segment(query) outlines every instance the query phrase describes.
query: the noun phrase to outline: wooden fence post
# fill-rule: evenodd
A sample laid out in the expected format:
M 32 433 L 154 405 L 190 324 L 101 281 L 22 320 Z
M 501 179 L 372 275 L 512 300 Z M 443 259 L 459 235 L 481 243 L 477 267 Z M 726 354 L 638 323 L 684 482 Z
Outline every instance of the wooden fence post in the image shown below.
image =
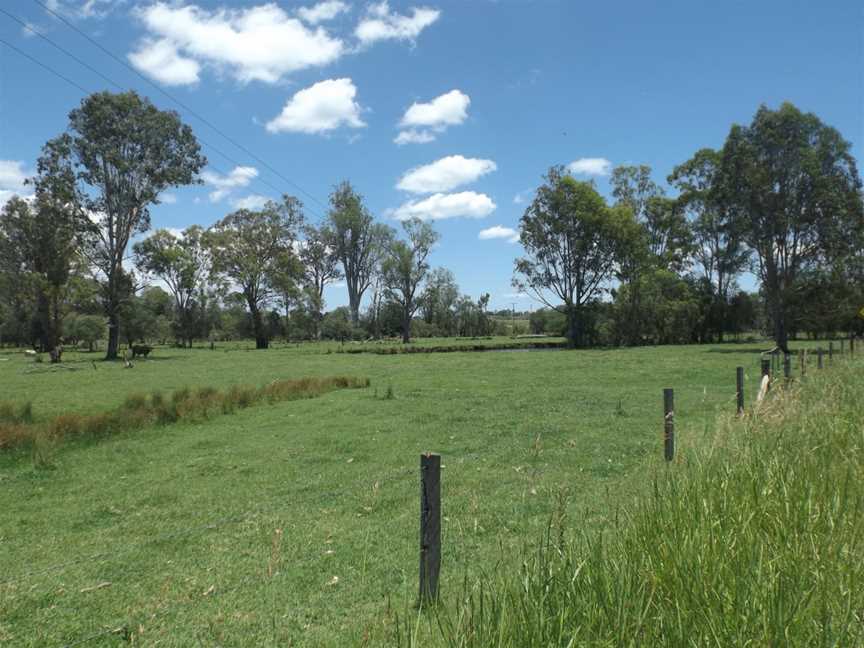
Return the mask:
M 674 422 L 674 389 L 668 388 L 663 391 L 664 399 L 664 457 L 666 461 L 672 461 L 674 457 L 675 447 Z
M 420 465 L 421 470 L 420 515 L 420 560 L 419 583 L 421 604 L 437 601 L 440 566 L 441 551 L 440 494 L 440 455 L 428 453 L 421 456 Z
M 819 369 L 823 369 L 823 350 L 820 346 L 817 350 L 817 368 Z
M 854 357 L 855 343 L 855 336 L 854 334 L 850 334 L 849 343 L 850 351 L 850 355 Z
M 800 358 L 800 373 L 802 377 L 806 374 L 807 351 L 806 349 L 802 349 L 799 354 Z
M 789 354 L 785 354 L 783 363 L 784 375 L 785 380 L 787 383 L 791 381 L 791 358 Z
M 736 378 L 737 400 L 737 412 L 738 416 L 743 416 L 745 407 L 744 396 L 744 368 L 740 366 L 736 368 Z
M 828 356 L 829 364 L 833 364 L 833 341 L 830 341 L 829 344 Z
M 763 359 L 761 365 L 761 373 L 762 377 L 769 377 L 769 388 L 770 390 L 771 370 L 771 360 L 767 359 Z

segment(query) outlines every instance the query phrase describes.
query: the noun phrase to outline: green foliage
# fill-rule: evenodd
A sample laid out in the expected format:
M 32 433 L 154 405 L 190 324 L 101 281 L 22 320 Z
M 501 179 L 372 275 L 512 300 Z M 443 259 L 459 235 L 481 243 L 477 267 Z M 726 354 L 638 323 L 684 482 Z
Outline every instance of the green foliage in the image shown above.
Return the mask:
M 769 308 L 775 342 L 786 349 L 790 320 L 794 315 L 790 308 L 796 284 L 802 272 L 822 265 L 842 263 L 854 251 L 860 253 L 860 236 L 864 207 L 861 195 L 862 185 L 850 144 L 833 128 L 824 124 L 815 114 L 802 112 L 790 103 L 784 103 L 776 111 L 761 105 L 749 126 L 733 125 L 723 147 L 721 159 L 723 204 L 733 215 L 735 226 L 758 260 L 759 275 Z
M 336 186 L 330 196 L 330 209 L 328 213 L 328 224 L 331 242 L 334 254 L 341 264 L 348 292 L 352 323 L 359 325 L 359 310 L 363 295 L 371 284 L 377 271 L 384 251 L 392 235 L 392 230 L 388 226 L 375 223 L 371 214 L 363 202 L 363 198 L 352 186 L 349 182 L 345 181 Z
M 402 222 L 408 241 L 391 239 L 386 249 L 381 265 L 381 280 L 386 298 L 399 305 L 402 317 L 402 343 L 409 343 L 411 334 L 411 320 L 418 307 L 417 292 L 429 269 L 427 258 L 439 236 L 430 224 L 424 222 L 416 218 Z
M 211 254 L 213 274 L 238 286 L 251 315 L 257 348 L 266 348 L 269 343 L 269 337 L 262 313 L 262 308 L 277 292 L 277 285 L 284 282 L 285 276 L 296 276 L 297 261 L 293 248 L 299 226 L 303 222 L 302 203 L 294 197 L 285 196 L 280 203 L 270 201 L 260 210 L 241 209 L 230 214 L 211 227 L 206 236 L 206 242 Z
M 551 308 L 561 308 L 568 320 L 568 339 L 572 345 L 582 345 L 583 328 L 579 320 L 584 305 L 600 296 L 621 265 L 632 255 L 640 239 L 640 230 L 630 207 L 622 205 L 610 208 L 591 183 L 577 181 L 560 167 L 552 167 L 546 177 L 547 183 L 538 188 L 534 200 L 520 220 L 520 237 L 526 256 L 516 260 L 513 283 L 516 288 L 530 293 Z
M 82 100 L 81 106 L 69 113 L 69 149 L 78 179 L 87 187 L 83 207 L 92 214 L 99 214 L 99 232 L 92 237 L 92 257 L 105 279 L 103 297 L 105 313 L 109 320 L 107 359 L 117 358 L 120 310 L 130 294 L 122 264 L 130 240 L 135 234 L 146 232 L 150 225 L 149 205 L 158 203 L 159 195 L 167 188 L 192 184 L 207 161 L 200 153 L 200 147 L 190 127 L 182 123 L 175 112 L 158 110 L 149 100 L 130 91 L 116 94 L 108 92 L 95 93 Z

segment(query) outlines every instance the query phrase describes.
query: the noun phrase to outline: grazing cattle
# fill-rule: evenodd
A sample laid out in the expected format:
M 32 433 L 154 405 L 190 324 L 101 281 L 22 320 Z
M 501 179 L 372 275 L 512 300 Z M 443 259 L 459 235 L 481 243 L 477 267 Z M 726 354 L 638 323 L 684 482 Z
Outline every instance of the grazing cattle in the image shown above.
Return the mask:
M 153 348 L 148 345 L 134 345 L 131 347 L 132 353 L 132 360 L 139 356 L 146 358 Z

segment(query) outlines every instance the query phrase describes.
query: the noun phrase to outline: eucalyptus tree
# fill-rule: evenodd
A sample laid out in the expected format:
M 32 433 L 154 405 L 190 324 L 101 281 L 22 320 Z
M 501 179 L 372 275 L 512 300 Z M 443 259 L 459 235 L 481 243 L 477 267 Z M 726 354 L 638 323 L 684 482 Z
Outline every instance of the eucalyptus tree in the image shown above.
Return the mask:
M 133 248 L 136 265 L 141 272 L 161 280 L 168 288 L 174 300 L 175 328 L 179 339 L 186 341 L 190 348 L 198 328 L 195 315 L 196 308 L 200 305 L 196 300 L 204 291 L 207 277 L 210 271 L 209 251 L 204 242 L 204 229 L 197 225 L 192 225 L 181 232 L 179 236 L 166 229 L 160 229 L 144 240 L 134 244 Z
M 356 192 L 349 182 L 345 181 L 336 186 L 330 197 L 330 209 L 328 215 L 328 225 L 332 233 L 333 252 L 341 264 L 348 292 L 352 323 L 357 326 L 359 322 L 359 310 L 363 295 L 372 282 L 383 252 L 387 245 L 389 228 L 382 224 L 375 223 L 371 214 L 363 202 L 362 196 Z
M 417 218 L 413 218 L 402 223 L 407 241 L 392 237 L 386 249 L 381 266 L 381 275 L 386 297 L 400 306 L 403 344 L 410 342 L 411 321 L 418 308 L 418 289 L 429 271 L 428 256 L 439 237 L 431 225 Z
M 546 182 L 538 188 L 534 199 L 520 219 L 520 241 L 527 255 L 515 261 L 514 287 L 533 296 L 547 306 L 566 315 L 568 344 L 572 347 L 582 345 L 582 315 L 585 305 L 600 296 L 620 265 L 628 259 L 640 237 L 640 229 L 629 206 L 620 204 L 610 208 L 591 182 L 580 182 L 565 172 L 563 166 L 551 167 L 546 177 Z
M 198 172 L 207 164 L 191 128 L 182 123 L 176 112 L 159 110 L 149 100 L 131 91 L 122 93 L 101 92 L 88 96 L 69 115 L 70 148 L 78 179 L 84 184 L 84 205 L 98 225 L 91 249 L 91 259 L 101 279 L 103 304 L 109 327 L 106 359 L 116 359 L 118 350 L 120 309 L 128 296 L 129 275 L 122 265 L 132 236 L 148 231 L 150 224 L 150 206 L 158 203 L 159 195 L 166 189 L 196 182 Z
M 323 317 L 325 287 L 332 282 L 340 280 L 343 276 L 339 268 L 339 259 L 334 248 L 333 241 L 334 235 L 332 230 L 326 225 L 318 227 L 307 225 L 302 228 L 304 238 L 299 247 L 299 257 L 302 264 L 303 281 L 315 327 L 314 334 L 316 338 L 320 337 L 320 324 Z
M 675 167 L 668 178 L 669 183 L 679 190 L 678 202 L 690 219 L 693 236 L 693 257 L 711 288 L 712 298 L 712 310 L 716 315 L 711 321 L 721 342 L 728 323 L 726 315 L 732 291 L 736 285 L 737 278 L 749 265 L 750 253 L 745 245 L 739 224 L 732 218 L 733 213 L 723 195 L 723 185 L 721 171 L 721 157 L 719 151 L 706 148 L 697 151 L 691 159 Z
M 5 241 L 6 264 L 17 264 L 22 283 L 19 287 L 32 292 L 32 311 L 31 334 L 42 350 L 49 353 L 52 362 L 59 362 L 65 299 L 81 244 L 92 225 L 82 207 L 70 154 L 70 137 L 63 135 L 46 143 L 38 160 L 36 177 L 28 182 L 35 186 L 35 195 L 32 200 L 14 198 L 8 202 L 0 219 L 0 235 Z
M 857 241 L 862 224 L 862 184 L 849 142 L 835 129 L 823 123 L 815 114 L 803 112 L 787 101 L 775 111 L 761 105 L 749 125 L 732 125 L 721 154 L 724 207 L 728 209 L 746 244 L 755 254 L 757 271 L 765 294 L 775 342 L 784 351 L 788 350 L 788 325 L 796 281 L 803 270 L 834 264 L 850 255 L 850 243 Z
M 207 232 L 206 239 L 211 256 L 212 270 L 214 277 L 236 287 L 247 305 L 251 318 L 257 349 L 263 349 L 269 347 L 269 335 L 262 311 L 266 304 L 281 292 L 278 284 L 296 276 L 297 260 L 295 248 L 299 228 L 303 222 L 302 204 L 295 198 L 286 195 L 280 202 L 269 201 L 261 210 L 240 209 L 229 214 L 211 227 Z

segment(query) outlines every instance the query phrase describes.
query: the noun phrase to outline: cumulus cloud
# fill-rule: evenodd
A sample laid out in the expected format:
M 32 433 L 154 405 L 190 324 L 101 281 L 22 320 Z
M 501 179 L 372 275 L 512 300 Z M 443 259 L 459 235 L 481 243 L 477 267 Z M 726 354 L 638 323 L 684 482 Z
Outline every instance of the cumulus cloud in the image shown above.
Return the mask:
M 415 217 L 424 220 L 440 220 L 458 217 L 477 218 L 485 218 L 497 207 L 488 195 L 471 191 L 457 193 L 438 193 L 421 200 L 407 202 L 395 209 L 390 211 L 390 215 L 397 220 L 407 220 Z
M 164 204 L 173 204 L 177 203 L 177 196 L 172 193 L 164 193 L 159 196 L 160 202 Z
M 440 10 L 424 7 L 415 7 L 411 9 L 411 15 L 401 15 L 390 11 L 389 3 L 385 0 L 370 5 L 365 16 L 358 24 L 355 30 L 355 35 L 361 45 L 367 45 L 384 40 L 405 40 L 412 41 L 427 27 L 436 22 L 440 15 Z
M 285 75 L 300 70 L 328 64 L 338 59 L 345 51 L 343 42 L 320 27 L 310 28 L 299 19 L 288 14 L 274 2 L 242 9 L 219 8 L 211 11 L 200 7 L 159 1 L 135 11 L 149 33 L 136 53 L 130 56 L 130 61 L 141 71 L 159 80 L 161 61 L 173 51 L 181 62 L 193 59 L 196 64 L 208 64 L 225 70 L 241 82 L 258 81 L 274 84 Z M 177 73 L 174 77 L 176 83 L 193 83 L 198 77 L 191 74 L 189 64 L 185 64 L 185 75 Z M 153 52 L 162 53 L 162 59 Z
M 0 160 L 0 208 L 15 195 L 25 197 L 25 181 L 30 175 L 25 169 L 23 162 L 10 160 Z
M 530 189 L 521 191 L 514 195 L 513 202 L 514 204 L 519 205 L 525 204 L 527 202 L 528 198 L 532 192 Z
M 168 85 L 184 85 L 193 84 L 199 81 L 200 66 L 196 60 L 180 55 L 175 45 L 167 39 L 156 40 L 143 39 L 137 50 L 129 54 L 128 58 L 132 65 L 155 80 Z
M 570 163 L 567 167 L 572 173 L 583 175 L 606 176 L 610 174 L 612 167 L 612 163 L 608 160 L 604 158 L 580 158 Z
M 366 124 L 359 118 L 362 108 L 355 100 L 357 89 L 350 78 L 341 78 L 322 81 L 297 92 L 288 100 L 280 114 L 266 124 L 267 130 L 274 133 L 288 131 L 314 134 L 334 130 L 344 125 L 353 128 L 363 128 Z
M 265 196 L 256 194 L 251 194 L 242 198 L 232 201 L 232 205 L 234 209 L 258 210 L 263 208 L 269 200 L 271 199 Z
M 258 171 L 255 167 L 245 166 L 236 166 L 231 172 L 226 175 L 222 175 L 210 171 L 206 171 L 201 174 L 203 181 L 207 184 L 217 188 L 208 195 L 211 202 L 218 202 L 231 193 L 233 189 L 244 187 L 248 186 L 253 179 L 258 176 Z
M 414 168 L 405 173 L 397 184 L 397 188 L 413 193 L 447 192 L 459 186 L 473 182 L 482 176 L 496 170 L 497 166 L 493 161 L 484 159 L 466 158 L 460 155 L 454 155 L 445 157 L 427 165 Z
M 350 9 L 349 5 L 339 0 L 326 0 L 310 7 L 301 7 L 297 12 L 300 18 L 308 24 L 315 25 L 321 22 L 332 20 L 341 13 L 349 11 Z
M 481 240 L 488 240 L 503 239 L 510 243 L 514 243 L 519 241 L 519 234 L 515 229 L 498 225 L 496 225 L 489 228 L 484 229 L 479 232 L 478 237 Z
M 394 141 L 398 144 L 413 143 L 425 143 L 435 139 L 435 133 L 441 133 L 450 126 L 462 124 L 467 118 L 467 111 L 470 104 L 470 97 L 458 89 L 454 89 L 433 99 L 426 103 L 414 103 L 407 109 L 400 122 L 399 126 L 404 129 Z

